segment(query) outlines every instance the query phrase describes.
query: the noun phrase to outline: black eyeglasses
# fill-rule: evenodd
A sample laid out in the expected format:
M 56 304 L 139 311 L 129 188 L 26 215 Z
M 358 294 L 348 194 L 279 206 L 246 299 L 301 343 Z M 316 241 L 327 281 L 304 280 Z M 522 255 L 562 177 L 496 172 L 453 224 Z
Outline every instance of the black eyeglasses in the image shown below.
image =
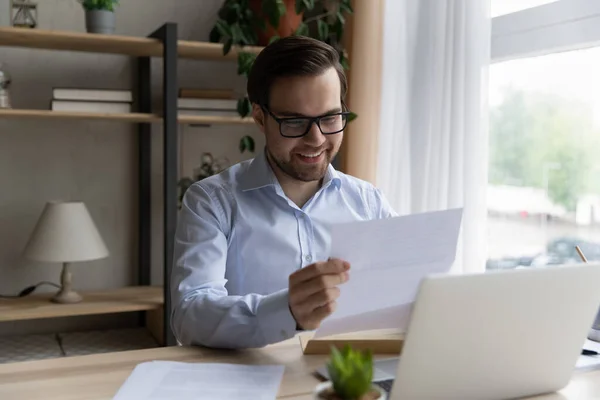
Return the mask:
M 346 126 L 350 112 L 339 112 L 316 117 L 276 117 L 267 107 L 262 107 L 279 125 L 280 134 L 285 137 L 290 138 L 296 138 L 301 137 L 307 134 L 314 123 L 318 126 L 322 134 L 327 135 L 335 134 L 344 130 Z

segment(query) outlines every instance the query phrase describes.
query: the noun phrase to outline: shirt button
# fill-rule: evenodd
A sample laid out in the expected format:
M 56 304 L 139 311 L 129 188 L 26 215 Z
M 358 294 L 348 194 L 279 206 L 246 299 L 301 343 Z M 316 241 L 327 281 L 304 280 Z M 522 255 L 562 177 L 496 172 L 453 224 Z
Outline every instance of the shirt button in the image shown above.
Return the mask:
M 281 330 L 280 333 L 283 338 L 287 338 L 288 336 L 286 331 L 285 330 Z
M 306 255 L 305 257 L 305 261 L 308 262 L 312 261 L 312 256 L 310 255 Z

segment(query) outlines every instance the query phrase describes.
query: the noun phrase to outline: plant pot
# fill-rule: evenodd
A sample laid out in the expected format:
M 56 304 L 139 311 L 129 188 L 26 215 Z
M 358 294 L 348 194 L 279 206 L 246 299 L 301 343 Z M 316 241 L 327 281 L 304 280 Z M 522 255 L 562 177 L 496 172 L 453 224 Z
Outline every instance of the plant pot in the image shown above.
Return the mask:
M 374 393 L 373 397 L 368 395 L 360 399 L 340 399 L 334 395 L 327 396 L 327 394 L 332 392 L 332 381 L 329 381 L 318 384 L 313 392 L 314 400 L 387 400 L 387 395 L 385 391 L 380 387 L 376 385 L 371 386 Z
M 116 16 L 114 12 L 105 10 L 86 10 L 86 28 L 88 33 L 110 34 L 114 33 L 116 24 Z
M 286 8 L 286 13 L 280 19 L 278 28 L 276 30 L 268 21 L 268 19 L 262 12 L 261 6 L 262 0 L 250 0 L 250 9 L 260 18 L 266 21 L 266 31 L 258 30 L 257 33 L 259 46 L 264 46 L 268 45 L 272 37 L 276 35 L 280 37 L 284 37 L 291 36 L 298 28 L 302 22 L 304 13 L 296 14 L 295 5 L 296 0 L 283 0 Z

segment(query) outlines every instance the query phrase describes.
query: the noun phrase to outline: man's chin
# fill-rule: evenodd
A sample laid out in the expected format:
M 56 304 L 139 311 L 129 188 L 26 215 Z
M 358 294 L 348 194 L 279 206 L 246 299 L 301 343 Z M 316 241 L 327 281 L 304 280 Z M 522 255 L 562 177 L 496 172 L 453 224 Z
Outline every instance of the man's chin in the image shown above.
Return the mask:
M 317 164 L 306 165 L 308 164 L 294 164 L 293 171 L 290 175 L 297 179 L 305 182 L 309 182 L 321 180 L 324 176 L 327 170 L 328 162 L 324 161 Z

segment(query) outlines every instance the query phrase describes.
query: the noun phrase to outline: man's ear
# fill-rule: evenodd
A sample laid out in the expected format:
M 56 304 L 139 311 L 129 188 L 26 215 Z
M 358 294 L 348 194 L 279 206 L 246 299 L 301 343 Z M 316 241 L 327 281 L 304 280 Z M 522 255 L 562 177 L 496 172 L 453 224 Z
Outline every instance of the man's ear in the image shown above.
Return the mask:
M 266 120 L 265 119 L 265 115 L 262 108 L 258 105 L 255 103 L 253 103 L 252 108 L 252 116 L 255 122 L 258 126 L 260 130 L 264 133 Z

